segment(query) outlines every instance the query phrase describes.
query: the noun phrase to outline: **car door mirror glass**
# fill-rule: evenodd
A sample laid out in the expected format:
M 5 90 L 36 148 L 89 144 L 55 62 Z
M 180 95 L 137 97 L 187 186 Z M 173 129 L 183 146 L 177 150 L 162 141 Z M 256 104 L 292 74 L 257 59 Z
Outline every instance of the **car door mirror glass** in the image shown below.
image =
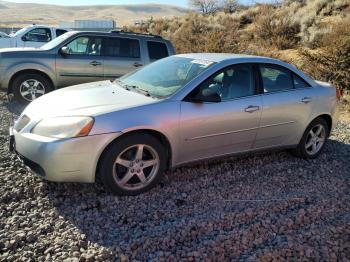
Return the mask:
M 60 51 L 61 55 L 64 56 L 68 56 L 70 53 L 69 48 L 66 46 L 65 46 L 61 48 Z

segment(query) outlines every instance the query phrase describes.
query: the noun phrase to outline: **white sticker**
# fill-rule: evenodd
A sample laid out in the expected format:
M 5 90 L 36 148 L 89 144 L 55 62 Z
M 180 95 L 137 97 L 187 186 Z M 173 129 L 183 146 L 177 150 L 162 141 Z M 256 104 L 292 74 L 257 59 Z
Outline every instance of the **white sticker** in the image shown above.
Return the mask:
M 192 60 L 191 63 L 203 65 L 208 66 L 212 64 L 213 63 L 215 62 L 211 61 L 205 60 L 195 59 L 197 60 Z

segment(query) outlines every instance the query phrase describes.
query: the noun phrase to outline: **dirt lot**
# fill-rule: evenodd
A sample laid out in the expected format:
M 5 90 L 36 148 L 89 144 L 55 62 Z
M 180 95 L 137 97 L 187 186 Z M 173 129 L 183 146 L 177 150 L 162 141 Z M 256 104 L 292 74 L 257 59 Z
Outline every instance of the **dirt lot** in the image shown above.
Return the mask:
M 271 260 L 276 259 L 330 261 L 349 261 L 350 255 L 350 119 L 345 117 L 335 128 L 323 154 L 317 160 L 307 161 L 296 158 L 283 151 L 230 158 L 175 170 L 168 173 L 160 185 L 150 192 L 136 197 L 118 197 L 106 192 L 98 185 L 70 184 L 58 184 L 46 182 L 30 173 L 7 149 L 7 134 L 11 114 L 1 95 L 0 103 L 0 261 L 132 261 L 156 260 L 161 261 L 174 261 L 185 260 L 194 261 Z

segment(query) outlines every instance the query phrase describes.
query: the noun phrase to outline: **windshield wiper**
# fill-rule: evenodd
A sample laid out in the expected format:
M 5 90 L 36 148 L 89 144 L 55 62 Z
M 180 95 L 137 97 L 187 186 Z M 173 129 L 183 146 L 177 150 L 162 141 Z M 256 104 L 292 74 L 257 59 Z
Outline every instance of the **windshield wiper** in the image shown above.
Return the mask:
M 157 98 L 155 96 L 151 95 L 151 93 L 147 90 L 141 88 L 135 85 L 128 85 L 123 82 L 119 80 L 116 80 L 116 81 L 120 86 L 129 91 L 134 90 L 139 93 L 141 93 L 145 95 L 145 96 Z
M 151 95 L 149 91 L 141 88 L 137 86 L 129 86 L 132 87 L 132 88 L 137 90 L 141 93 L 142 93 L 147 96 L 151 96 Z

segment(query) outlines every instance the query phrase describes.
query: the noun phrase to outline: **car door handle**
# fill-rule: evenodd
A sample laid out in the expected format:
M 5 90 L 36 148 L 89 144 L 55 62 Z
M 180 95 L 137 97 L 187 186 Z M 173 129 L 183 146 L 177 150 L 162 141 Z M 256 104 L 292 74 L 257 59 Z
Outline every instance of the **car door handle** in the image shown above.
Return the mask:
M 306 103 L 312 102 L 310 101 L 312 100 L 311 97 L 305 97 L 301 99 L 301 102 Z
M 132 65 L 135 67 L 140 67 L 144 65 L 136 62 Z
M 89 65 L 95 66 L 99 66 L 103 63 L 97 61 L 93 61 L 89 63 L 91 64 Z
M 252 113 L 261 109 L 260 108 L 259 106 L 255 106 L 251 105 L 249 106 L 246 108 L 245 107 L 245 112 Z

